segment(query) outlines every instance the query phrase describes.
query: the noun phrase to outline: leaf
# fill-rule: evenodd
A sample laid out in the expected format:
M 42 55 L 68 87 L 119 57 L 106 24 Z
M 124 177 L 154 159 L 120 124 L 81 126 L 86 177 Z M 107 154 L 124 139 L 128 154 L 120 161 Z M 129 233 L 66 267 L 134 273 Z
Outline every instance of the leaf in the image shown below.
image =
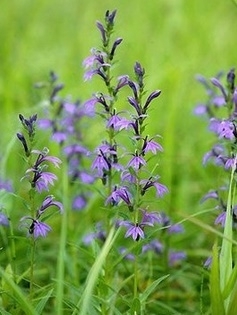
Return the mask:
M 134 298 L 132 303 L 131 310 L 131 314 L 141 314 L 141 303 L 139 299 L 140 298 Z
M 141 294 L 141 299 L 140 299 L 142 304 L 146 301 L 149 296 L 150 295 L 152 294 L 159 284 L 167 278 L 170 276 L 168 275 L 166 275 L 156 280 L 152 283 L 151 284 L 151 285 L 147 287 L 145 291 Z
M 47 295 L 40 298 L 40 301 L 36 307 L 37 314 L 42 314 L 42 312 L 47 302 L 51 296 L 53 291 L 53 289 L 51 289 L 47 294 Z
M 236 315 L 237 313 L 237 301 L 236 303 L 237 299 L 237 284 L 236 282 L 233 290 L 231 293 L 229 301 L 227 315 Z
M 22 311 L 27 315 L 38 315 L 37 313 L 34 309 L 32 305 L 27 299 L 27 298 L 17 284 L 16 285 L 12 279 L 12 276 L 6 273 L 4 269 L 0 267 L 0 274 L 2 277 L 4 281 L 9 287 L 12 293 L 12 298 L 16 300 L 16 301 L 19 305 Z
M 211 268 L 210 279 L 210 288 L 211 308 L 211 314 L 214 315 L 225 315 L 224 302 L 223 297 L 221 291 L 220 285 L 219 266 L 219 261 L 217 243 L 215 243 L 213 247 L 213 255 Z

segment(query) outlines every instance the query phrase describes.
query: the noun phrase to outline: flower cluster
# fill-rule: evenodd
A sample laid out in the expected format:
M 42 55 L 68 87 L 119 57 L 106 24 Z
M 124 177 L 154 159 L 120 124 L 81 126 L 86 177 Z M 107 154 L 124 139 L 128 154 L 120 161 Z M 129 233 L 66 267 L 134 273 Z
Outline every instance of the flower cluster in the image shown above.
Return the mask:
M 140 238 L 144 238 L 144 227 L 160 223 L 159 212 L 149 212 L 147 205 L 143 203 L 144 196 L 151 187 L 155 188 L 157 197 L 161 197 L 169 191 L 166 186 L 160 183 L 159 176 L 150 174 L 148 167 L 148 160 L 150 160 L 151 156 L 163 151 L 161 144 L 156 141 L 157 136 L 151 137 L 145 133 L 146 121 L 151 103 L 160 96 L 161 91 L 157 90 L 153 92 L 143 101 L 145 95 L 144 86 L 144 82 L 145 70 L 139 62 L 135 63 L 134 68 L 135 80 L 130 79 L 129 75 L 121 75 L 116 79 L 111 75 L 113 68 L 115 53 L 122 40 L 120 37 L 112 40 L 111 36 L 113 32 L 114 22 L 116 11 L 111 12 L 107 11 L 105 15 L 105 23 L 97 22 L 97 26 L 101 35 L 102 45 L 102 49 L 92 48 L 90 56 L 85 59 L 83 63 L 86 71 L 84 76 L 85 80 L 91 79 L 95 76 L 99 76 L 102 80 L 106 88 L 106 93 L 99 92 L 95 95 L 86 103 L 88 112 L 93 113 L 98 112 L 104 122 L 107 136 L 102 141 L 95 150 L 95 157 L 91 167 L 96 177 L 101 179 L 103 185 L 107 187 L 105 198 L 105 205 L 109 208 L 126 208 L 130 211 L 124 215 L 129 220 L 121 220 L 118 216 L 115 220 L 120 221 L 120 226 L 126 227 L 125 237 L 130 237 L 137 242 Z M 119 96 L 119 92 L 125 87 L 131 90 L 131 95 L 126 98 L 130 107 L 128 111 L 118 111 L 116 106 Z M 133 151 L 131 151 L 128 144 L 122 140 L 123 134 L 131 143 Z M 98 110 L 94 109 L 98 106 Z
M 58 83 L 58 77 L 54 72 L 50 72 L 50 89 L 49 98 L 44 116 L 49 118 L 39 119 L 38 124 L 39 128 L 44 130 L 48 129 L 51 130 L 52 136 L 52 140 L 59 144 L 62 152 L 65 157 L 68 164 L 68 175 L 71 186 L 70 192 L 71 190 L 73 192 L 72 201 L 72 208 L 75 210 L 80 210 L 84 209 L 90 196 L 87 188 L 94 182 L 94 178 L 89 170 L 87 166 L 90 153 L 85 144 L 82 140 L 83 136 L 83 131 L 82 133 L 83 126 L 87 129 L 83 122 L 83 118 L 88 116 L 88 105 L 77 101 L 74 102 L 68 99 L 59 96 L 59 93 L 64 87 L 62 83 Z M 80 191 L 78 191 L 78 187 L 80 184 Z M 39 84 L 36 86 L 40 87 L 43 86 Z
M 230 172 L 230 169 L 236 169 L 237 137 L 237 133 L 236 129 L 237 123 L 237 88 L 235 84 L 235 69 L 230 69 L 226 76 L 226 83 L 224 86 L 221 81 L 223 74 L 221 73 L 209 80 L 207 80 L 201 76 L 198 76 L 198 80 L 204 85 L 208 97 L 206 102 L 197 105 L 194 112 L 198 115 L 205 115 L 209 120 L 209 130 L 213 132 L 217 137 L 217 141 L 211 149 L 203 156 L 203 162 L 205 166 L 210 160 L 216 165 L 222 168 L 225 172 Z M 223 186 L 210 191 L 203 197 L 202 202 L 212 198 L 218 202 L 217 208 L 221 211 L 215 220 L 215 224 L 225 225 L 226 204 L 224 200 L 226 200 L 226 183 L 223 183 Z M 232 205 L 233 223 L 236 219 L 236 206 Z
M 37 118 L 37 115 L 33 115 L 28 119 L 24 118 L 23 115 L 18 115 L 21 121 L 23 126 L 26 130 L 26 136 L 21 133 L 17 133 L 17 136 L 23 146 L 29 167 L 26 171 L 24 177 L 21 179 L 28 179 L 31 187 L 30 188 L 29 195 L 31 203 L 29 206 L 30 210 L 30 216 L 23 216 L 20 221 L 23 222 L 30 219 L 31 223 L 28 227 L 28 232 L 36 238 L 40 236 L 45 237 L 51 229 L 49 225 L 48 225 L 42 221 L 42 216 L 48 208 L 52 206 L 56 206 L 62 213 L 63 207 L 61 203 L 57 201 L 54 201 L 54 197 L 51 195 L 47 196 L 38 210 L 35 210 L 34 205 L 34 198 L 36 193 L 41 193 L 45 191 L 49 191 L 49 185 L 53 185 L 55 180 L 57 180 L 57 177 L 54 173 L 47 171 L 49 164 L 51 164 L 58 168 L 61 162 L 59 158 L 52 156 L 48 155 L 49 151 L 46 147 L 42 151 L 33 149 L 35 130 L 35 126 Z M 36 154 L 36 158 L 32 158 L 35 156 Z M 34 162 L 31 161 L 34 159 Z
M 2 200 L 5 193 L 9 193 L 13 191 L 13 189 L 12 184 L 10 180 L 6 180 L 0 177 L 0 192 L 1 200 Z M 0 205 L 0 226 L 3 226 L 8 227 L 9 225 L 9 220 L 7 215 L 5 214 L 4 207 L 3 205 Z

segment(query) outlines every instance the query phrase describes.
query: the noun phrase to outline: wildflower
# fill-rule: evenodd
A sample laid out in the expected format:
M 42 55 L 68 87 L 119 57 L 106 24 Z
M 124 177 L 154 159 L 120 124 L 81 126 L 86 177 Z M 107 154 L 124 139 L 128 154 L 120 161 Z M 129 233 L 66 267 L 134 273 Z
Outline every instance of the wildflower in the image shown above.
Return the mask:
M 146 163 L 145 159 L 136 152 L 137 153 L 133 154 L 133 157 L 132 158 L 128 163 L 127 167 L 131 167 L 135 170 L 137 171 L 138 170 L 144 165 L 146 165 Z
M 52 206 L 56 206 L 62 214 L 63 210 L 63 206 L 61 202 L 55 201 L 54 200 L 54 196 L 52 195 L 50 195 L 46 197 L 45 198 L 40 208 L 38 209 L 37 214 L 37 218 L 39 218 L 45 211 L 47 209 Z
M 144 238 L 144 232 L 140 225 L 137 222 L 136 224 L 128 223 L 127 227 L 128 227 L 126 234 L 125 233 L 125 238 L 129 237 L 130 236 L 132 237 L 134 241 L 139 241 L 140 238 Z
M 168 188 L 164 185 L 158 182 L 154 179 L 152 179 L 152 177 L 147 180 L 141 180 L 140 184 L 144 186 L 141 189 L 141 193 L 143 196 L 150 187 L 155 187 L 156 191 L 157 198 L 158 197 L 163 197 L 164 194 L 168 193 Z
M 142 149 L 143 154 L 144 154 L 151 151 L 154 155 L 155 153 L 156 155 L 157 151 L 161 151 L 162 153 L 163 149 L 162 146 L 156 142 L 152 139 L 148 140 L 147 138 L 148 138 L 147 136 L 144 140 L 144 143 Z
M 0 190 L 4 190 L 10 192 L 12 192 L 13 191 L 12 184 L 9 180 L 3 180 L 1 177 L 0 179 Z
M 175 266 L 179 264 L 185 259 L 186 259 L 186 255 L 187 256 L 185 252 L 181 251 L 170 251 L 169 256 L 169 265 L 171 266 Z
M 106 232 L 105 232 L 101 223 L 102 222 L 98 222 L 95 227 L 96 232 L 89 233 L 83 238 L 83 242 L 85 245 L 89 245 L 95 240 L 99 240 L 103 242 L 106 240 Z
M 161 217 L 159 213 L 157 212 L 149 212 L 146 210 L 141 210 L 143 215 L 142 218 L 142 224 L 146 224 L 146 223 L 154 225 L 154 223 L 161 223 Z
M 135 259 L 135 255 L 131 254 L 133 253 L 128 252 L 128 250 L 126 248 L 122 247 L 119 248 L 119 253 L 126 259 L 130 261 L 134 261 Z
M 217 225 L 219 224 L 223 227 L 225 226 L 226 214 L 226 212 L 223 212 L 219 215 L 218 216 L 215 220 L 215 224 Z
M 209 256 L 204 263 L 204 268 L 210 269 L 211 267 L 212 262 L 212 258 L 213 257 Z
M 183 226 L 179 224 L 174 224 L 168 227 L 168 233 L 170 234 L 183 233 L 184 231 Z
M 32 234 L 33 234 L 34 238 L 37 238 L 41 236 L 44 237 L 46 237 L 48 233 L 49 232 L 51 231 L 51 227 L 45 223 L 37 220 L 33 220 L 31 227 L 29 229 L 29 233 Z
M 127 228 L 127 233 L 126 231 L 125 238 L 126 238 L 130 236 L 132 237 L 134 241 L 139 241 L 140 239 L 145 237 L 144 232 L 144 227 L 147 226 L 153 226 L 153 224 L 149 222 L 141 222 L 140 224 L 138 223 L 132 223 L 128 221 L 121 221 L 119 224 L 119 226 L 125 226 L 123 227 Z
M 142 253 L 146 253 L 148 251 L 153 251 L 157 254 L 161 254 L 163 252 L 164 246 L 157 240 L 155 239 L 150 242 L 144 245 L 143 245 L 142 249 Z
M 4 213 L 0 212 L 0 226 L 9 226 L 9 221 L 7 217 Z
M 40 219 L 41 217 L 49 207 L 54 206 L 58 208 L 61 213 L 63 210 L 63 206 L 61 202 L 55 201 L 54 200 L 54 196 L 50 195 L 46 197 L 45 198 L 41 206 L 37 210 L 35 218 L 29 216 L 25 216 L 21 218 L 20 222 L 23 222 L 27 220 L 31 220 L 31 224 L 28 228 L 28 233 L 36 238 L 41 237 L 39 236 L 46 237 L 49 231 L 51 231 L 51 227 L 47 224 L 41 221 Z
M 55 180 L 57 180 L 57 176 L 53 173 L 44 171 L 46 167 L 46 166 L 45 162 L 49 162 L 53 164 L 55 167 L 59 167 L 61 160 L 56 157 L 52 156 L 47 156 L 48 152 L 48 151 L 47 147 L 42 151 L 36 150 L 32 150 L 32 153 L 37 154 L 38 154 L 38 156 L 35 162 L 31 168 L 27 169 L 24 177 L 22 178 L 28 177 L 28 179 L 31 173 L 33 177 L 29 179 L 33 188 L 36 187 L 37 191 L 41 192 L 45 190 L 49 190 L 48 184 L 53 185 Z
M 110 169 L 111 167 L 111 165 L 107 159 L 101 151 L 101 154 L 98 154 L 94 161 L 93 162 L 92 166 L 92 170 L 97 170 L 97 174 L 99 177 L 103 177 L 104 173 Z
M 119 201 L 122 200 L 126 203 L 130 211 L 134 210 L 131 202 L 131 195 L 127 187 L 125 186 L 123 186 L 119 187 L 115 186 L 113 191 L 109 197 L 107 198 L 106 203 L 106 204 L 110 203 L 113 206 L 118 205 Z
M 72 205 L 73 210 L 80 210 L 84 209 L 87 203 L 87 202 L 86 198 L 82 195 L 78 195 L 76 196 L 75 196 L 73 200 Z
M 21 218 L 20 222 L 24 222 L 26 220 L 31 220 L 31 223 L 29 227 L 28 226 L 28 231 L 29 235 L 31 235 L 35 238 L 42 237 L 46 237 L 48 233 L 49 232 L 51 231 L 51 227 L 47 224 L 38 220 L 28 216 L 25 216 Z

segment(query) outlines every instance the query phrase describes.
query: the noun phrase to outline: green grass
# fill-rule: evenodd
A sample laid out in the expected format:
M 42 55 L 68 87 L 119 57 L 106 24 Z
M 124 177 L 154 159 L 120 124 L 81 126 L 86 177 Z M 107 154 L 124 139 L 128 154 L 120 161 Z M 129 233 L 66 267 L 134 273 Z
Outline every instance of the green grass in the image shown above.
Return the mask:
M 83 81 L 82 61 L 89 53 L 91 47 L 97 47 L 99 42 L 99 33 L 95 26 L 95 20 L 102 20 L 106 9 L 117 9 L 115 36 L 122 37 L 123 41 L 117 52 L 118 62 L 115 67 L 115 73 L 119 75 L 126 74 L 133 75 L 133 64 L 139 60 L 146 70 L 146 90 L 160 89 L 162 94 L 150 113 L 148 130 L 150 135 L 159 134 L 163 136 L 161 141 L 165 151 L 160 158 L 158 171 L 163 182 L 169 187 L 170 193 L 157 204 L 157 210 L 164 210 L 177 221 L 184 221 L 186 232 L 173 242 L 180 249 L 186 248 L 189 261 L 178 270 L 173 270 L 167 279 L 159 283 L 159 289 L 153 297 L 153 305 L 150 309 L 151 314 L 179 314 L 200 314 L 199 307 L 202 274 L 202 263 L 210 252 L 215 235 L 201 224 L 189 222 L 188 217 L 200 213 L 196 218 L 210 225 L 214 217 L 211 213 L 202 214 L 199 200 L 210 189 L 221 183 L 222 173 L 212 166 L 202 167 L 202 156 L 210 147 L 213 142 L 213 136 L 207 133 L 207 124 L 193 115 L 193 107 L 200 101 L 206 101 L 204 92 L 195 79 L 197 72 L 211 78 L 220 70 L 227 71 L 236 65 L 236 54 L 235 31 L 237 27 L 237 6 L 233 1 L 175 0 L 140 1 L 136 0 L 107 0 L 101 1 L 87 0 L 51 1 L 3 0 L 1 4 L 0 17 L 0 54 L 1 74 L 0 78 L 1 152 L 0 158 L 2 175 L 13 179 L 16 193 L 20 195 L 25 192 L 20 182 L 25 170 L 21 161 L 20 146 L 15 135 L 20 129 L 18 113 L 28 116 L 38 112 L 42 115 L 40 108 L 42 99 L 46 95 L 33 87 L 36 82 L 47 81 L 49 71 L 54 70 L 65 85 L 64 95 L 70 95 L 74 99 L 87 100 L 94 91 L 100 91 L 101 85 L 98 79 L 88 82 Z M 52 278 L 53 288 L 51 297 L 41 293 L 42 300 L 47 300 L 47 309 L 44 314 L 51 314 L 55 301 L 64 305 L 65 314 L 71 314 L 80 299 L 77 294 L 87 293 L 91 288 L 86 287 L 86 277 L 100 252 L 96 246 L 89 251 L 82 247 L 82 238 L 86 230 L 93 226 L 99 216 L 97 209 L 99 197 L 95 196 L 91 203 L 91 211 L 84 214 L 69 213 L 66 222 L 61 224 L 57 217 L 54 222 L 58 227 L 51 232 L 53 247 L 49 239 L 38 245 L 39 257 L 36 277 L 41 287 L 51 294 L 50 288 L 46 288 L 48 277 Z M 113 266 L 119 270 L 115 275 L 113 281 L 127 293 L 132 287 L 130 279 L 131 271 L 129 266 L 113 262 Z M 15 216 L 15 234 L 19 233 L 17 218 L 25 214 L 24 205 L 18 197 L 13 196 L 0 202 Z M 19 237 L 16 241 L 20 273 L 28 268 L 25 258 L 25 247 L 28 259 L 31 253 L 26 241 Z M 59 172 L 60 182 L 55 185 L 54 194 L 60 198 L 63 191 L 64 204 L 69 204 L 67 199 L 68 189 L 63 173 Z M 24 304 L 24 285 L 21 293 L 9 279 L 8 284 L 11 288 L 12 295 L 30 312 L 32 304 Z M 91 147 L 100 140 L 100 127 L 97 123 L 90 126 L 89 139 Z M 41 131 L 37 136 L 40 144 L 50 147 L 51 151 L 57 155 L 59 150 L 56 145 L 50 143 L 46 134 Z M 147 275 L 152 265 L 154 276 L 160 277 L 160 268 L 154 258 L 150 258 L 149 264 L 144 267 Z M 123 294 L 118 290 L 116 298 L 123 312 L 130 299 L 125 296 L 123 305 Z M 6 257 L 0 252 L 1 275 L 6 267 Z M 209 300 L 204 276 L 203 300 L 208 305 Z M 92 305 L 100 305 L 102 297 L 92 296 Z M 152 277 L 147 279 L 140 275 L 144 287 L 149 287 Z M 119 272 L 126 274 L 128 282 L 124 283 L 119 277 Z M 173 291 L 165 292 L 170 283 L 175 283 Z M 123 108 L 127 107 L 125 96 L 119 105 Z M 58 252 L 60 256 L 60 263 L 55 271 Z M 170 305 L 162 305 L 163 300 L 173 301 Z M 64 314 L 58 303 L 57 314 Z M 102 267 L 102 262 L 96 271 L 97 277 Z M 0 248 L 4 247 L 4 242 L 0 242 Z

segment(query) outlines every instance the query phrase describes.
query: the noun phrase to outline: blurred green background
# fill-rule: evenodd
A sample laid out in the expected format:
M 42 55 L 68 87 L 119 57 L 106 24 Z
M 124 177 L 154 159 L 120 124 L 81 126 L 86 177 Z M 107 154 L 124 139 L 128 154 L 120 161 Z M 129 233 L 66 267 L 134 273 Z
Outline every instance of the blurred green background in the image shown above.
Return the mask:
M 0 142 L 3 156 L 7 145 L 14 142 L 16 132 L 20 127 L 18 116 L 19 112 L 27 116 L 35 113 L 37 104 L 41 101 L 42 96 L 33 86 L 35 82 L 47 80 L 49 71 L 54 70 L 65 84 L 64 94 L 85 100 L 94 92 L 99 90 L 100 84 L 96 79 L 91 82 L 83 82 L 82 60 L 89 55 L 90 48 L 100 46 L 100 35 L 95 26 L 95 20 L 103 20 L 105 11 L 118 9 L 114 36 L 124 38 L 123 43 L 118 47 L 116 70 L 119 74 L 133 74 L 134 61 L 139 61 L 146 69 L 146 90 L 162 89 L 162 94 L 158 101 L 153 104 L 153 109 L 150 113 L 149 133 L 163 135 L 162 144 L 165 150 L 159 162 L 162 181 L 169 187 L 170 193 L 165 200 L 167 211 L 182 214 L 192 214 L 199 210 L 199 200 L 206 191 L 216 185 L 218 175 L 212 166 L 202 168 L 202 156 L 211 146 L 214 138 L 207 131 L 207 123 L 193 115 L 193 107 L 200 101 L 205 101 L 205 92 L 195 79 L 195 74 L 200 73 L 207 77 L 211 77 L 221 70 L 227 71 L 236 65 L 236 45 L 235 36 L 237 28 L 237 6 L 233 1 L 197 0 L 159 0 L 153 1 L 123 0 L 118 1 L 110 0 L 97 1 L 93 0 L 37 0 L 2 0 L 0 14 L 0 63 L 1 67 L 0 86 L 1 138 Z M 18 170 L 17 157 L 10 154 L 7 173 L 11 176 Z M 95 135 L 95 141 L 99 141 L 97 128 L 92 126 L 91 133 Z

